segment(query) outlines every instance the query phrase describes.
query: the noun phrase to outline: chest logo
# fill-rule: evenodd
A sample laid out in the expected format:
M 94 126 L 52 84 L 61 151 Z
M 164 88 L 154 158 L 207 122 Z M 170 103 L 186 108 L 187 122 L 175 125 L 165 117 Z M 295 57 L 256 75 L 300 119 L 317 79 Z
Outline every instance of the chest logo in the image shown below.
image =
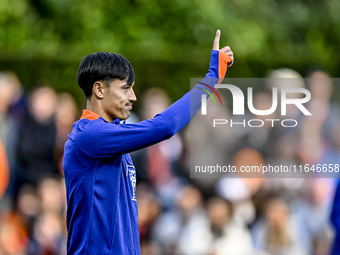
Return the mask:
M 136 187 L 136 174 L 135 167 L 131 165 L 127 165 L 128 174 L 130 179 L 132 188 L 133 194 L 132 200 L 134 201 L 138 201 L 136 199 L 135 193 Z

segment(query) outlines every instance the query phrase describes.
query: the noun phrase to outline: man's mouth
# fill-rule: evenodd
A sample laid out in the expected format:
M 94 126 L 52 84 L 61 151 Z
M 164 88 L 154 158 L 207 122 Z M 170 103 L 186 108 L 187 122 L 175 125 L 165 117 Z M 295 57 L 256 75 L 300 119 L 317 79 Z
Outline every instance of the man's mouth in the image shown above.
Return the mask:
M 132 110 L 132 104 L 128 103 L 124 106 L 128 109 L 131 110 Z

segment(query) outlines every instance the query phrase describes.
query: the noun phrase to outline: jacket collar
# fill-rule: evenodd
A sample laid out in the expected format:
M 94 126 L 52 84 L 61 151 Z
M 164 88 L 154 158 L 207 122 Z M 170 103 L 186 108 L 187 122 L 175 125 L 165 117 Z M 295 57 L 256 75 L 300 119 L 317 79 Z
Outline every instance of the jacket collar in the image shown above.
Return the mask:
M 100 118 L 101 117 L 97 114 L 91 111 L 87 110 L 83 110 L 83 113 L 80 119 L 84 119 L 95 120 Z
M 80 119 L 88 119 L 94 121 L 92 120 L 101 119 L 103 121 L 108 123 L 108 121 L 101 117 L 97 114 L 89 110 L 83 110 L 83 113 Z M 120 123 L 120 120 L 118 118 L 116 119 L 111 123 L 118 124 Z

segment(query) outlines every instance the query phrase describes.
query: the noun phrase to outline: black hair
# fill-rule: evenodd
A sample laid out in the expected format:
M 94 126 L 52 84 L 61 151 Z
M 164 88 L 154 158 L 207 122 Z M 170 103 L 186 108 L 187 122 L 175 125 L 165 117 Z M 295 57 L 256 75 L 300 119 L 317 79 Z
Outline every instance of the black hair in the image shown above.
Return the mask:
M 112 81 L 116 79 L 124 80 L 127 79 L 127 84 L 131 85 L 135 81 L 134 72 L 133 68 L 129 62 L 126 58 L 118 54 L 114 53 L 103 52 L 99 52 L 88 55 L 84 58 L 80 64 L 77 75 L 77 81 L 79 85 L 85 94 L 86 98 L 90 98 L 92 94 L 92 90 L 93 86 L 96 81 L 103 81 L 107 86 Z

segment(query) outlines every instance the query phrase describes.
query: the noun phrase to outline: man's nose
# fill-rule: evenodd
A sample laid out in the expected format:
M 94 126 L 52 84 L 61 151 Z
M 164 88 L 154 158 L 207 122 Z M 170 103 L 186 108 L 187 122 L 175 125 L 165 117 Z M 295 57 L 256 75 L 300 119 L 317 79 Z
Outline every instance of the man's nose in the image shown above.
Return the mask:
M 129 100 L 132 101 L 136 101 L 137 99 L 137 98 L 134 91 L 132 89 L 129 95 Z

